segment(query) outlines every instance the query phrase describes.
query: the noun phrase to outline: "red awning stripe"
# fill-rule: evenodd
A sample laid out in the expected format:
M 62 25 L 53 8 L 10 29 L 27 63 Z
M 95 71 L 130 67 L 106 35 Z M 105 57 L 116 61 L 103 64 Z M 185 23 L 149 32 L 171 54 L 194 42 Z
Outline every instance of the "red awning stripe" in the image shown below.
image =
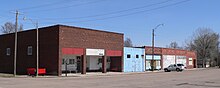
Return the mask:
M 73 55 L 83 55 L 83 49 L 81 48 L 62 48 L 62 54 Z
M 122 56 L 122 51 L 112 50 L 107 50 L 106 52 L 107 56 Z

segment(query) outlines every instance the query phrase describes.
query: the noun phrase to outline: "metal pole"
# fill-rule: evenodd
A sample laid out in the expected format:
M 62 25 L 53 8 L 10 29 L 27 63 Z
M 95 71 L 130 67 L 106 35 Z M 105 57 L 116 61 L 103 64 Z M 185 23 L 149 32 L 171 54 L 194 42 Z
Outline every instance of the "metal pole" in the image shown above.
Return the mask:
M 152 32 L 152 55 L 151 68 L 152 72 L 154 69 L 154 33 L 155 29 L 153 29 Z
M 155 34 L 154 33 L 156 29 L 160 26 L 163 26 L 165 24 L 161 24 L 157 25 L 153 30 L 152 28 L 152 54 L 151 67 L 152 72 L 154 69 L 154 50 L 155 46 L 154 48 L 155 38 L 154 40 Z
M 17 60 L 16 62 L 17 58 L 17 36 L 18 22 L 18 17 L 19 13 L 20 12 L 16 11 L 16 21 L 15 26 L 16 24 L 15 33 L 15 43 L 14 56 L 14 76 L 16 76 L 16 66 Z
M 217 66 L 219 66 L 219 53 L 220 55 L 219 50 L 219 42 L 217 45 Z
M 67 78 L 67 59 L 65 59 L 65 75 Z
M 37 37 L 36 35 L 37 39 L 37 50 L 36 54 L 37 52 L 36 65 L 36 69 L 37 73 L 36 71 L 36 76 L 38 76 L 39 64 L 39 39 L 38 26 L 38 20 L 36 23 L 36 27 Z
M 38 25 L 38 21 L 35 22 L 31 19 L 26 19 L 24 16 L 23 20 L 30 20 L 36 28 L 36 78 L 38 76 L 39 72 L 39 36 Z

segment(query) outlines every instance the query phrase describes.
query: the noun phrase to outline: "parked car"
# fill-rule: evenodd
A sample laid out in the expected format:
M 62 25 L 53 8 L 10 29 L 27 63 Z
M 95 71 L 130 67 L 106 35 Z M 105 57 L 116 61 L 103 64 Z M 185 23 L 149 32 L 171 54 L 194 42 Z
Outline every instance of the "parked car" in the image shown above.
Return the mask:
M 183 70 L 187 68 L 182 64 L 177 64 L 177 66 L 183 69 Z
M 172 64 L 170 65 L 166 68 L 164 68 L 165 73 L 166 72 L 175 71 L 180 72 L 184 70 L 185 68 L 186 67 L 182 64 Z

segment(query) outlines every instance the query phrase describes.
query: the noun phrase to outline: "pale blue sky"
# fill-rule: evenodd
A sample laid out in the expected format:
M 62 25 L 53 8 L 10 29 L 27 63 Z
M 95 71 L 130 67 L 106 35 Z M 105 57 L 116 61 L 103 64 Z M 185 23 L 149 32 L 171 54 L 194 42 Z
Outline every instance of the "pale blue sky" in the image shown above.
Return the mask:
M 125 38 L 128 37 L 132 39 L 134 45 L 139 46 L 146 45 L 151 46 L 152 29 L 157 25 L 162 23 L 165 25 L 158 28 L 155 33 L 156 33 L 155 44 L 157 46 L 164 47 L 173 41 L 177 41 L 180 45 L 184 45 L 186 40 L 190 38 L 195 30 L 201 27 L 207 27 L 213 29 L 215 32 L 220 33 L 220 0 L 1 0 L 0 9 L 0 25 L 2 25 L 8 21 L 15 22 L 15 15 L 13 12 L 17 9 L 22 13 L 19 17 L 19 23 L 23 24 L 26 30 L 34 27 L 30 21 L 24 21 L 21 19 L 25 16 L 34 20 L 38 20 L 40 27 L 58 24 L 61 24 L 75 26 L 115 32 L 123 33 L 125 34 Z

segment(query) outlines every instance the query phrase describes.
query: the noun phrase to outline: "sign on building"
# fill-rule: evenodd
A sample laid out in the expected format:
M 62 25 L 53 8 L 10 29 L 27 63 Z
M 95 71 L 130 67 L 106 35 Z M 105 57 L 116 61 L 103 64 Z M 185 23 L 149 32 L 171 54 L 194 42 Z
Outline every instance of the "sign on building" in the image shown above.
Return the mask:
M 86 55 L 91 56 L 104 56 L 105 54 L 105 53 L 104 49 L 86 49 Z

